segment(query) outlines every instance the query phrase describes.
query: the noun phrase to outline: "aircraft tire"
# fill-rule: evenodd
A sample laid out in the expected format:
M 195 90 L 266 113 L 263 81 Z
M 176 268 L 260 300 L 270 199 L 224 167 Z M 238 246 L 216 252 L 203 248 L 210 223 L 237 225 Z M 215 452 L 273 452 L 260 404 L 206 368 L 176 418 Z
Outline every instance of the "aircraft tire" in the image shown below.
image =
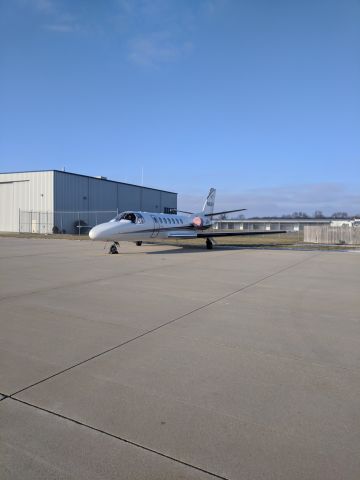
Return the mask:
M 213 249 L 213 245 L 212 241 L 208 238 L 206 240 L 206 248 L 210 250 L 211 249 Z
M 115 244 L 111 245 L 109 252 L 109 254 L 118 254 L 118 252 L 117 248 Z
M 141 246 L 142 245 L 142 241 L 137 241 L 134 243 L 138 246 Z

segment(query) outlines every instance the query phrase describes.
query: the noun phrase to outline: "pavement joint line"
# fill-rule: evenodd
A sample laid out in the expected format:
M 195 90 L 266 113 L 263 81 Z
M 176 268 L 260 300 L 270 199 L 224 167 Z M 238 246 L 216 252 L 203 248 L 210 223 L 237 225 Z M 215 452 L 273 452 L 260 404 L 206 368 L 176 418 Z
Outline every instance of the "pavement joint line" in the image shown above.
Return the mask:
M 231 292 L 186 313 L 170 320 L 121 343 L 92 356 L 67 368 L 53 374 L 13 393 L 8 396 L 12 397 L 51 379 L 69 371 L 88 362 L 135 341 L 155 332 L 184 318 L 219 302 L 225 299 L 235 295 L 245 290 L 253 287 L 268 279 L 284 272 L 320 255 L 322 253 L 318 253 L 309 257 L 308 257 L 281 269 L 276 272 L 271 273 L 260 279 Z
M 230 480 L 229 478 L 217 474 L 197 466 L 181 460 L 156 450 L 146 446 L 103 430 L 67 416 L 61 414 L 30 403 L 19 399 L 10 397 L 10 399 L 20 403 L 55 416 L 64 420 L 69 421 L 83 427 L 97 432 L 138 448 L 157 455 L 180 464 L 201 472 L 221 480 Z

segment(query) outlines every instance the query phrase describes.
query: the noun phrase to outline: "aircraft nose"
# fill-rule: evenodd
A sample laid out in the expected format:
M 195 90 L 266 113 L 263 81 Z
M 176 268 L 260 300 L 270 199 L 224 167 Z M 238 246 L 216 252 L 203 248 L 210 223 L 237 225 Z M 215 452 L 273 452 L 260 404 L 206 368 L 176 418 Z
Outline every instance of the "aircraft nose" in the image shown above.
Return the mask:
M 98 226 L 94 226 L 89 232 L 89 236 L 91 240 L 95 240 L 99 238 L 99 234 L 100 232 Z

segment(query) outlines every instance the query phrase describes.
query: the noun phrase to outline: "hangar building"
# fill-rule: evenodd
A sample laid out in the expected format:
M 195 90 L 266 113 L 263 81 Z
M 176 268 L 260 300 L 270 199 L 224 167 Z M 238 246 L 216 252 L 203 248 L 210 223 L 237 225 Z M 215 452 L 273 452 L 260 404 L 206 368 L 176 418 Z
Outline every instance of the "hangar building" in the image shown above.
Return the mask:
M 74 233 L 74 222 L 90 226 L 111 219 L 117 211 L 132 210 L 159 212 L 169 212 L 177 207 L 177 193 L 109 180 L 104 177 L 94 177 L 56 170 L 8 173 L 0 173 L 0 231 L 27 231 L 37 233 L 52 233 L 55 229 L 67 233 Z

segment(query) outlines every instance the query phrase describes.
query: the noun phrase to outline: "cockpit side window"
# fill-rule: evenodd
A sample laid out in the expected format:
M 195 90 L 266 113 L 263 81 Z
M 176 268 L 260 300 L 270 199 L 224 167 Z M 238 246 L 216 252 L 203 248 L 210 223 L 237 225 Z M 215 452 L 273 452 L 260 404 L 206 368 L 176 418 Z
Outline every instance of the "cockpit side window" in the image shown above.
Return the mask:
M 136 223 L 139 224 L 143 224 L 144 222 L 144 218 L 141 214 L 137 213 L 136 214 Z
M 136 214 L 133 212 L 121 212 L 115 219 L 115 221 L 126 220 L 130 221 L 133 223 L 144 223 L 144 219 L 141 214 Z

